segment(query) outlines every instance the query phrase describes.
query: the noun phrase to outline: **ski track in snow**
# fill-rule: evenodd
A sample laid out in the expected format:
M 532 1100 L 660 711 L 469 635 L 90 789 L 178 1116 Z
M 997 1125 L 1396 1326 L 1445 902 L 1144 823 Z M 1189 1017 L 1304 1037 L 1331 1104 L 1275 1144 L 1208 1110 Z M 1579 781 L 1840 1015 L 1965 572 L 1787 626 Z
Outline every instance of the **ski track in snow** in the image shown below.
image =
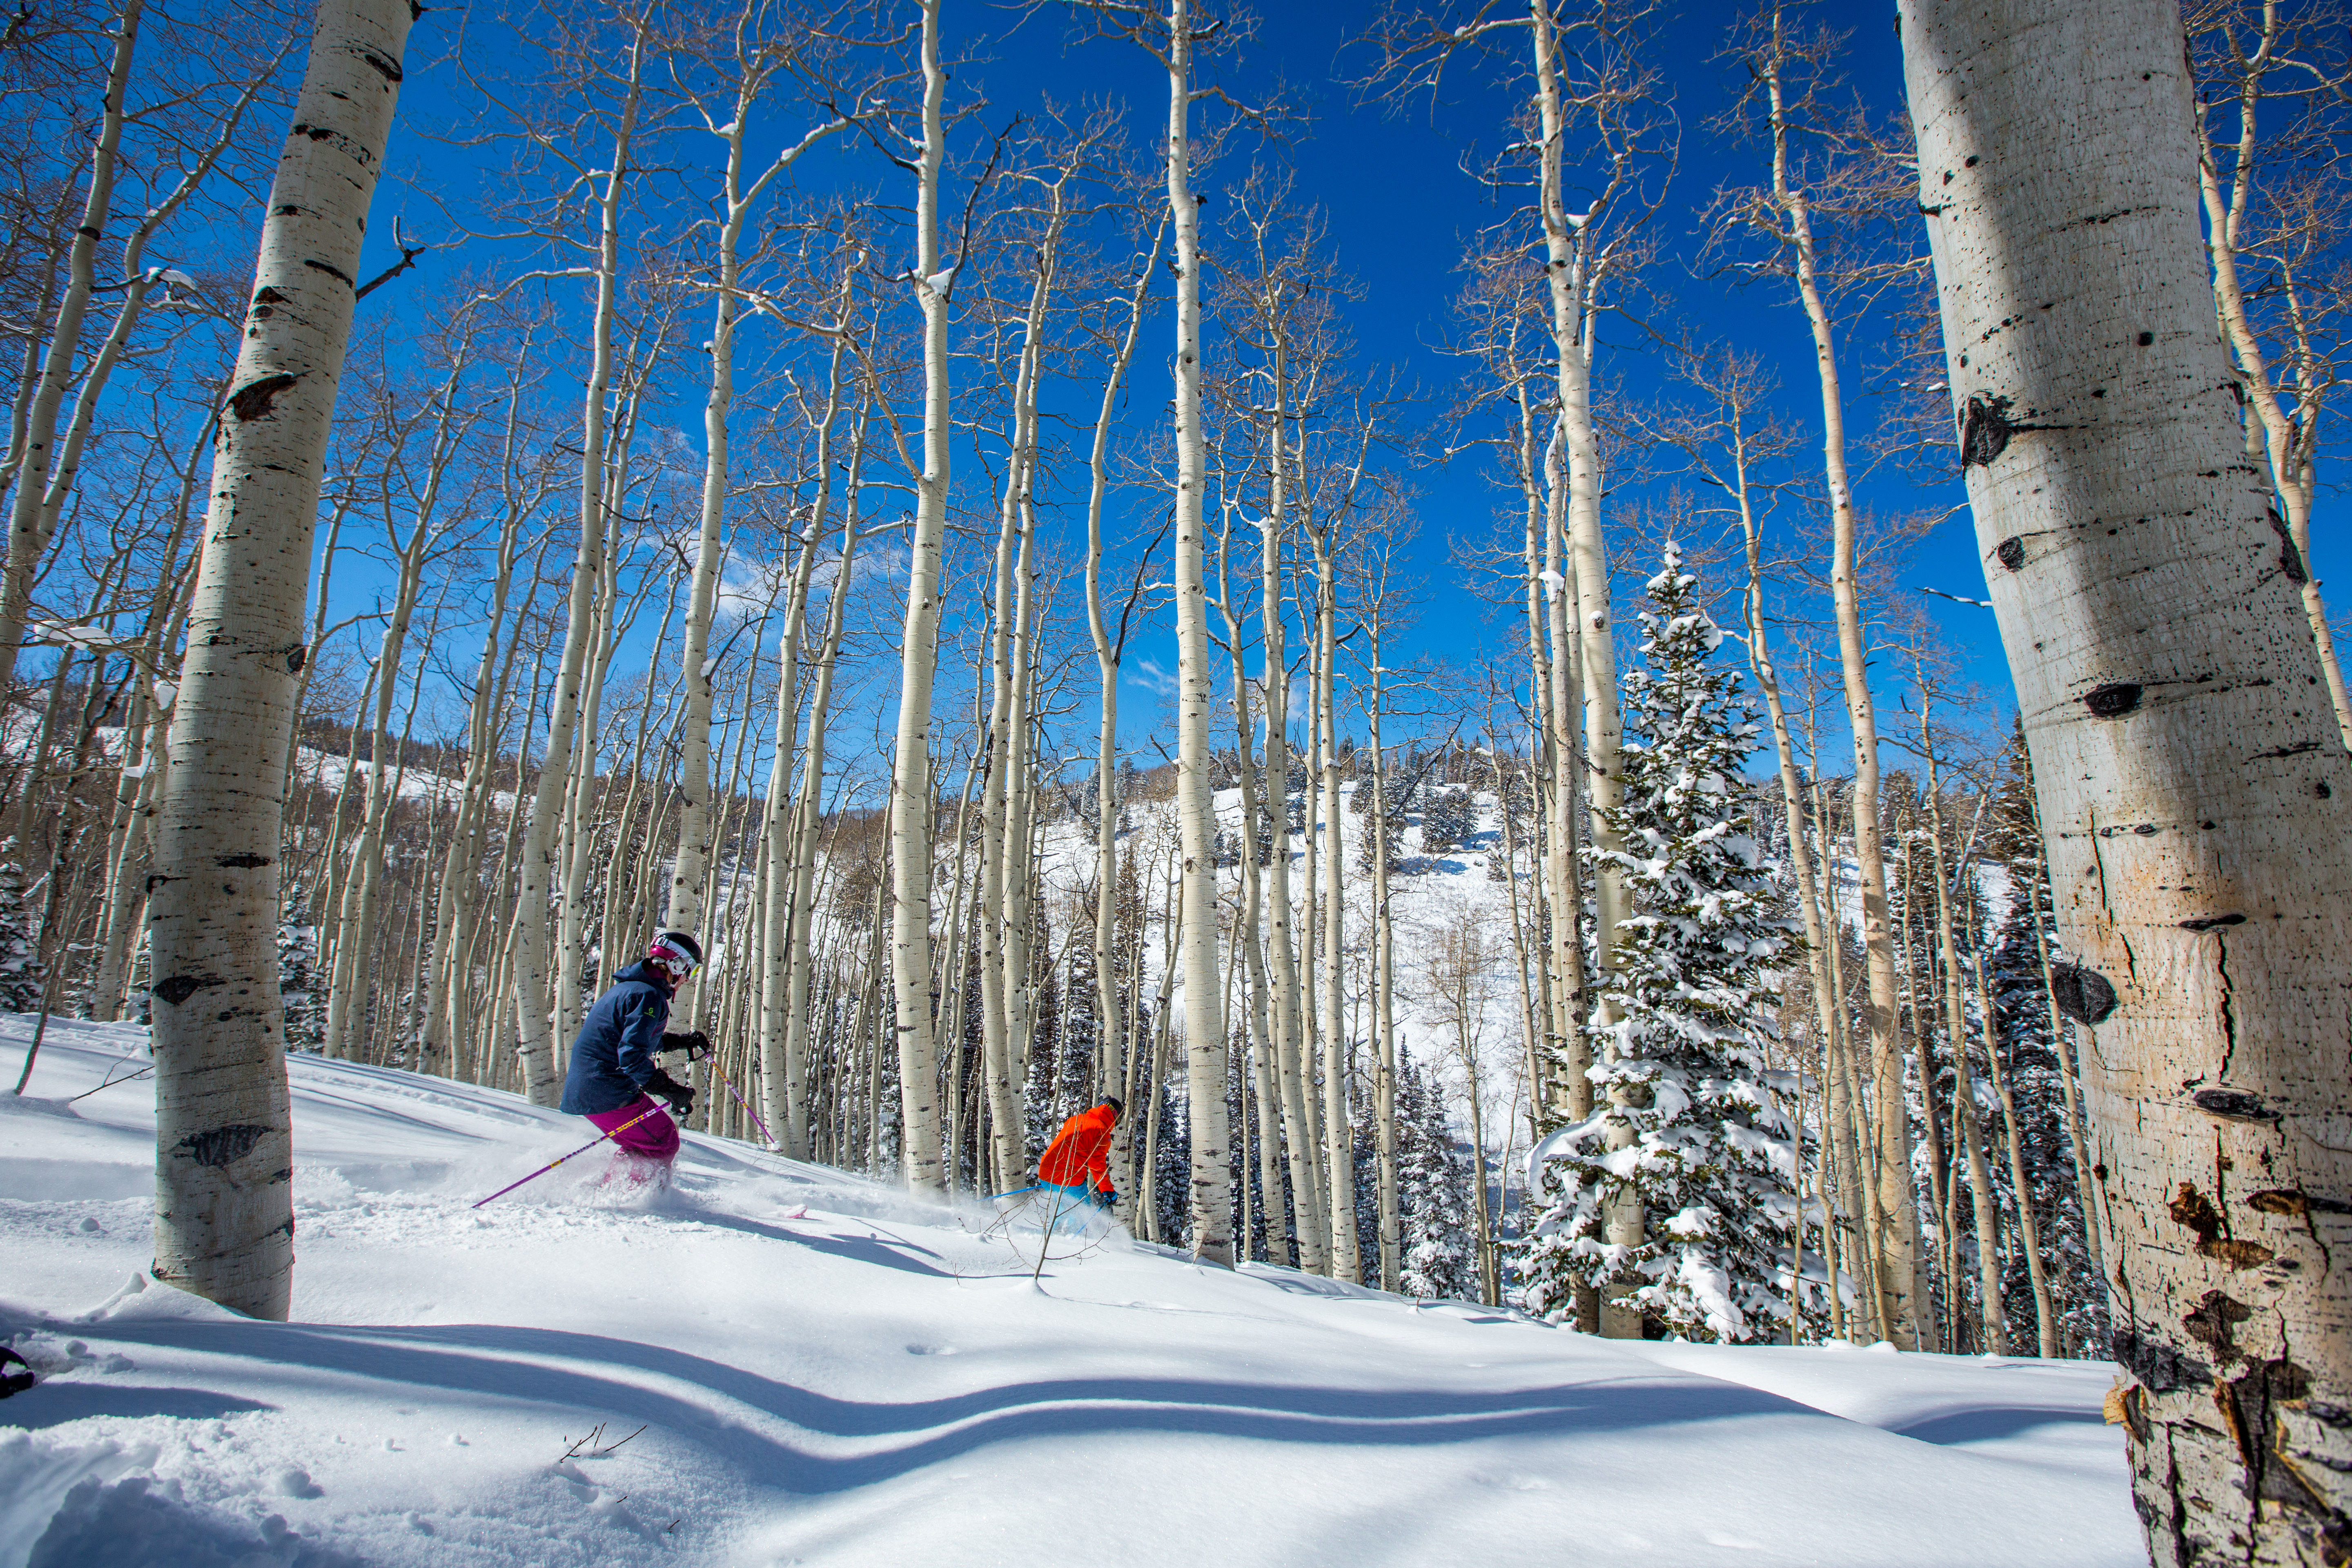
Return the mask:
M 599 1205 L 600 1151 L 477 1213 L 470 1201 L 583 1141 L 582 1124 L 503 1094 L 390 1070 L 296 1058 L 297 1321 L 252 1322 L 157 1284 L 131 1289 L 150 1254 L 152 1078 L 61 1103 L 143 1063 L 138 1029 L 53 1021 L 26 1100 L 0 1100 L 0 1331 L 46 1377 L 0 1406 L 0 1568 L 715 1563 L 1620 1564 L 2110 1565 L 2144 1563 L 2117 1433 L 2098 1422 L 2105 1364 L 1601 1342 L 1466 1303 L 1414 1304 L 1272 1268 L 1223 1273 L 1123 1238 L 1045 1263 L 1041 1285 L 979 1209 L 930 1209 L 862 1179 L 689 1135 L 676 1193 L 647 1205 Z M 16 1066 L 32 1020 L 0 1019 L 0 1061 Z M 645 1429 L 604 1458 L 562 1456 L 602 1422 L 604 1443 Z

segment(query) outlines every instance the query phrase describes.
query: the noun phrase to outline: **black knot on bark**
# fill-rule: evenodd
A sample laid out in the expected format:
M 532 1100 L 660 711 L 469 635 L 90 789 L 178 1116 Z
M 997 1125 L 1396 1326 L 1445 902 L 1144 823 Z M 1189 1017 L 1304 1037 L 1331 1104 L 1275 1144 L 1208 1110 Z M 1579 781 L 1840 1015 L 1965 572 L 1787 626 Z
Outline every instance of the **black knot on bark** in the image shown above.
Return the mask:
M 2230 912 L 2219 915 L 2186 920 L 2179 922 L 2179 928 L 2194 932 L 2203 932 L 2224 927 L 2245 923 L 2246 917 L 2241 912 Z
M 2025 550 L 2021 538 L 2013 537 L 2003 540 L 1997 547 L 1995 552 L 1996 559 L 2005 568 L 2013 572 L 2019 570 L 2023 563 Z
M 2210 1385 L 2213 1380 L 2209 1367 L 2198 1357 L 2184 1353 L 2175 1346 L 2129 1330 L 2117 1330 L 2111 1342 L 2112 1359 L 2151 1394 L 2163 1394 L 2186 1386 Z
M 204 989 L 218 986 L 224 983 L 218 976 L 177 974 L 169 977 L 151 986 L 151 994 L 175 1006 L 186 1001 L 188 997 Z
M 2191 1102 L 2200 1110 L 2229 1120 L 2250 1121 L 2276 1121 L 2280 1115 L 2258 1095 L 2242 1089 L 2216 1087 L 2198 1090 L 2190 1096 Z
M 215 1168 L 224 1167 L 246 1156 L 270 1131 L 268 1127 L 247 1124 L 232 1124 L 190 1135 L 174 1147 L 173 1152 L 190 1159 L 199 1164 Z
M 1988 465 L 2004 450 L 2017 427 L 2008 416 L 2012 405 L 2007 396 L 1972 395 L 1964 406 L 1959 443 L 1961 468 Z
M 294 385 L 299 378 L 296 374 L 282 373 L 260 378 L 234 392 L 227 400 L 230 412 L 240 422 L 255 420 L 269 415 L 278 395 Z
M 2103 975 L 2084 967 L 2063 963 L 2053 965 L 2051 973 L 2052 991 L 2060 1014 L 2085 1026 L 2095 1026 L 2111 1016 L 2119 1003 L 2115 988 Z
M 2289 581 L 2299 587 L 2309 583 L 2309 574 L 2301 553 L 2284 520 L 2273 508 L 2267 512 L 2267 520 L 2278 540 L 2280 547 L 2279 568 Z
M 2085 694 L 2082 700 L 2090 713 L 2097 718 L 2112 718 L 2126 714 L 2139 706 L 2145 689 L 2137 683 L 2119 682 L 2104 684 Z

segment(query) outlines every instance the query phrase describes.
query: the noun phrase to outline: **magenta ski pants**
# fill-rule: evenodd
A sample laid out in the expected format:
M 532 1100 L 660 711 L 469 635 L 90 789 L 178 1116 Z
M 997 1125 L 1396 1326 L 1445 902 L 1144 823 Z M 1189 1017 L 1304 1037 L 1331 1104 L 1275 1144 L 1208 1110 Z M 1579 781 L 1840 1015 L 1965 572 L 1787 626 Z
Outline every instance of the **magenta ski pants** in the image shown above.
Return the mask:
M 651 1110 L 656 1111 L 617 1133 L 613 1142 L 624 1152 L 634 1158 L 666 1164 L 673 1161 L 680 1146 L 677 1125 L 667 1111 L 657 1110 L 657 1101 L 642 1094 L 636 1100 L 613 1110 L 589 1114 L 586 1119 L 603 1131 L 613 1132 Z

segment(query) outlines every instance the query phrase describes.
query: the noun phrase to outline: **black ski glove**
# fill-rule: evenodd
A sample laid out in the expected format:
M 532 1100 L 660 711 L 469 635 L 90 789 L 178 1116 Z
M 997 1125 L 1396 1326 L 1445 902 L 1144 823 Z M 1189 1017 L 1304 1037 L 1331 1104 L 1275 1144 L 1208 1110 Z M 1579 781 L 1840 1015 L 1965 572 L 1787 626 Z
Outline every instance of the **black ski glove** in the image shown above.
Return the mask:
M 692 1089 L 673 1079 L 657 1067 L 641 1087 L 648 1094 L 665 1100 L 670 1105 L 673 1116 L 681 1122 L 691 1117 L 695 1092 Z
M 1097 1188 L 1093 1191 L 1092 1196 L 1097 1206 L 1107 1212 L 1113 1210 L 1118 1198 L 1115 1188 Z
M 689 1062 L 698 1061 L 712 1053 L 713 1047 L 706 1034 L 698 1030 L 686 1033 L 664 1033 L 657 1049 L 657 1054 L 685 1053 Z

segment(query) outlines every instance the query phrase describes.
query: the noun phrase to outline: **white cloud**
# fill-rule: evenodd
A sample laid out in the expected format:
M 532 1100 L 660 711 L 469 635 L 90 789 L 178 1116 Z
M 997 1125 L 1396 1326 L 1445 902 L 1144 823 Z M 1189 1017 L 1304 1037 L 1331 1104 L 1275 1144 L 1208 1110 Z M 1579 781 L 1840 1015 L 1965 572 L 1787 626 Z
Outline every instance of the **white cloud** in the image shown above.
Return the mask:
M 1133 662 L 1129 678 L 1134 684 L 1163 699 L 1172 700 L 1179 692 L 1178 676 L 1159 661 L 1146 658 L 1139 658 Z

